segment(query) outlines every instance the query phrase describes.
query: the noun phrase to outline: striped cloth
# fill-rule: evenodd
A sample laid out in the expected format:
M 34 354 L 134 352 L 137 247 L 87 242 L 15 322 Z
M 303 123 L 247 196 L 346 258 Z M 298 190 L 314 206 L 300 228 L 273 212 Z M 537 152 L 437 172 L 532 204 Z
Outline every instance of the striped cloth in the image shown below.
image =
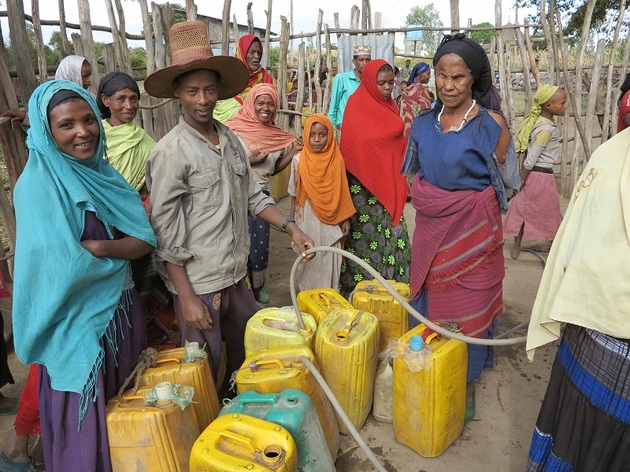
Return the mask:
M 569 324 L 564 333 L 556 358 L 547 390 L 536 425 L 530 449 L 527 472 L 558 471 L 628 471 L 630 466 L 630 341 L 617 339 L 593 330 Z
M 428 297 L 428 311 L 432 320 L 456 322 L 466 335 L 481 337 L 491 329 L 493 321 L 502 313 L 502 282 L 504 275 L 504 260 L 502 250 L 503 239 L 500 209 L 493 187 L 489 186 L 482 192 L 470 190 L 447 191 L 434 186 L 416 176 L 412 188 L 412 202 L 416 211 L 416 226 L 412 247 L 411 284 L 413 299 L 417 299 L 424 288 Z

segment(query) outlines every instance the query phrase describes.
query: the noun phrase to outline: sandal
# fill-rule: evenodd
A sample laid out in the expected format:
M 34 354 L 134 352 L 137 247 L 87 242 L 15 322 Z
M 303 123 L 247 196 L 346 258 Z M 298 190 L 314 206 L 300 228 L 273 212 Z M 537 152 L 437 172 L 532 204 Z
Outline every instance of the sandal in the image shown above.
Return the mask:
M 476 410 L 476 392 L 473 392 L 472 399 L 472 401 L 466 405 L 465 412 L 465 424 L 466 424 L 473 420 L 475 416 Z

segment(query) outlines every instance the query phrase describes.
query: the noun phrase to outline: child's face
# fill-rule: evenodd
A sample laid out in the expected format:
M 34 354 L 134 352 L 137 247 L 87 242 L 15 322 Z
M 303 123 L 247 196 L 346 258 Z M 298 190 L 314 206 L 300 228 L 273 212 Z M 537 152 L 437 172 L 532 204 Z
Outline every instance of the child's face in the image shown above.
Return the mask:
M 558 89 L 554 94 L 548 101 L 545 106 L 550 113 L 555 116 L 561 116 L 565 114 L 567 106 L 567 95 L 566 91 L 562 89 Z
M 326 127 L 320 123 L 314 123 L 311 129 L 309 137 L 309 143 L 311 148 L 317 153 L 322 152 L 325 147 L 327 143 L 328 137 L 328 131 Z

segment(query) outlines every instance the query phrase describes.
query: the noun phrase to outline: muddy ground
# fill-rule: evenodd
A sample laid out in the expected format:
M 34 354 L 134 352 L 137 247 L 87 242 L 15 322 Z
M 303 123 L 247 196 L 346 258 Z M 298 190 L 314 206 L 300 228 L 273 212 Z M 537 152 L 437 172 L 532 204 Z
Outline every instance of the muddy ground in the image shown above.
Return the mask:
M 395 440 L 392 425 L 376 421 L 370 416 L 360 432 L 370 447 L 389 472 L 493 471 L 522 471 L 526 462 L 530 439 L 549 376 L 556 349 L 554 344 L 538 350 L 535 361 L 530 364 L 526 358 L 524 346 L 496 348 L 496 368 L 485 371 L 477 387 L 476 418 L 465 427 L 462 435 L 439 458 L 425 459 Z M 542 263 L 534 255 L 524 252 L 517 261 L 510 259 L 511 238 L 507 238 L 504 250 L 506 261 L 506 276 L 504 284 L 504 296 L 505 312 L 498 332 L 502 332 L 528 319 L 542 272 Z M 288 236 L 278 231 L 272 231 L 270 263 L 266 290 L 271 298 L 270 306 L 284 306 L 291 304 L 289 292 L 289 272 L 295 258 Z M 336 463 L 338 472 L 364 472 L 375 470 L 351 436 L 342 436 L 341 451 Z M 5 396 L 19 397 L 28 370 L 11 353 L 10 364 L 17 384 L 1 389 Z M 14 416 L 0 416 L 0 438 L 4 438 L 12 426 Z M 549 243 L 527 243 L 523 246 L 533 248 L 546 257 Z M 405 214 L 411 232 L 413 227 L 413 211 L 408 205 Z M 285 213 L 290 202 L 286 197 L 278 204 Z

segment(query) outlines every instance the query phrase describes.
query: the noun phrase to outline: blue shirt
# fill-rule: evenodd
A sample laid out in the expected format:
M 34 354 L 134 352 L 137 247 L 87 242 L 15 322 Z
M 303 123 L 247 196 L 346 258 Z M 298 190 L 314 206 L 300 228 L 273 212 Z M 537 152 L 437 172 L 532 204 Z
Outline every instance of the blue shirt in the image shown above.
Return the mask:
M 353 70 L 346 72 L 337 74 L 334 78 L 330 104 L 328 116 L 335 127 L 340 128 L 341 126 L 345 109 L 349 96 L 356 91 L 360 84 L 360 81 Z

